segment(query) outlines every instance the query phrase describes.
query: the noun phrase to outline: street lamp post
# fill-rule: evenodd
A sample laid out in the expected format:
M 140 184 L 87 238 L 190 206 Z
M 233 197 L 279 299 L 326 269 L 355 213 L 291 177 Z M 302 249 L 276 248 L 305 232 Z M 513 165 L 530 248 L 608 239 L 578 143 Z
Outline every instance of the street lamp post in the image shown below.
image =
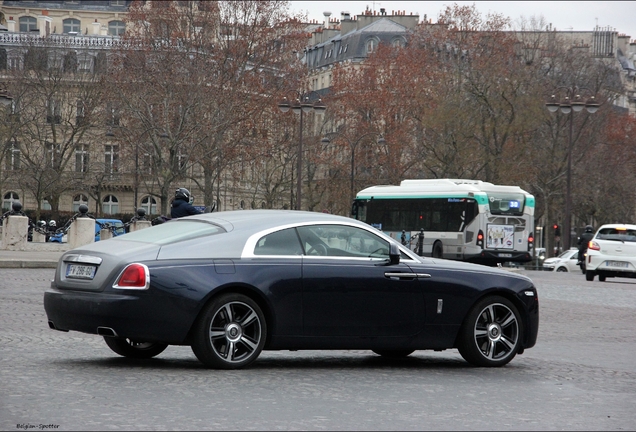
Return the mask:
M 355 178 L 355 155 L 356 149 L 359 143 L 366 137 L 374 135 L 378 135 L 377 144 L 384 144 L 386 141 L 381 133 L 375 132 L 369 132 L 364 134 L 359 137 L 356 141 L 352 142 L 346 135 L 340 134 L 337 132 L 333 132 L 327 135 L 337 135 L 343 137 L 348 143 L 351 150 L 350 169 L 350 201 L 352 202 L 355 196 L 354 184 Z M 320 141 L 324 144 L 330 144 L 330 139 L 326 136 Z
M 566 185 L 565 219 L 564 224 L 564 249 L 567 250 L 571 247 L 571 170 L 573 139 L 573 116 L 575 112 L 580 112 L 585 108 L 591 114 L 597 112 L 600 106 L 593 95 L 584 103 L 581 97 L 578 90 L 590 90 L 581 88 L 575 86 L 571 88 L 560 87 L 556 90 L 563 89 L 567 91 L 566 95 L 561 101 L 557 100 L 556 95 L 552 95 L 549 101 L 545 104 L 548 110 L 553 113 L 559 111 L 564 114 L 569 116 L 569 138 L 567 152 Z M 570 95 L 574 95 L 574 100 L 570 101 Z
M 302 180 L 302 148 L 303 144 L 302 140 L 303 134 L 303 115 L 313 111 L 317 114 L 322 115 L 327 108 L 320 98 L 314 103 L 310 102 L 308 94 L 303 94 L 291 104 L 286 97 L 278 104 L 278 106 L 281 112 L 286 113 L 291 108 L 293 112 L 300 115 L 298 152 L 297 161 L 296 211 L 301 209 Z

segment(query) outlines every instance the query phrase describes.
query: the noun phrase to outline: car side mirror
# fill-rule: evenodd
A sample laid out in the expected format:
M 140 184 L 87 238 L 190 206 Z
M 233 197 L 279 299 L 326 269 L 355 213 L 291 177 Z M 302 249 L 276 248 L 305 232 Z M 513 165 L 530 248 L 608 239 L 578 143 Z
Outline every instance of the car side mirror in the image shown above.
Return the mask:
M 390 243 L 389 246 L 389 265 L 396 265 L 400 263 L 400 257 L 401 253 L 398 245 L 394 243 Z

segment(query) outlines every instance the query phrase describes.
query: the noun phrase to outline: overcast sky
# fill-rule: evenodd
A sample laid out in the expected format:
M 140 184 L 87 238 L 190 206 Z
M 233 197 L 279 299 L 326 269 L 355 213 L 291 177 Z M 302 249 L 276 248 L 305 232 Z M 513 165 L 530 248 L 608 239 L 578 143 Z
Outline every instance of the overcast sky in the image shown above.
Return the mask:
M 484 14 L 491 12 L 502 14 L 510 18 L 513 22 L 518 20 L 521 16 L 528 18 L 542 15 L 547 23 L 551 23 L 559 31 L 592 31 L 596 25 L 604 28 L 609 26 L 620 33 L 629 35 L 632 39 L 636 39 L 636 1 L 457 1 L 453 2 L 443 1 L 361 1 L 345 0 L 341 1 L 290 1 L 292 12 L 302 12 L 307 14 L 309 19 L 314 19 L 321 23 L 324 19 L 323 12 L 328 11 L 332 12 L 331 18 L 340 18 L 341 12 L 346 11 L 353 15 L 361 14 L 367 8 L 378 11 L 383 7 L 389 15 L 394 11 L 405 11 L 407 15 L 419 13 L 421 21 L 425 14 L 435 22 L 439 14 L 446 6 L 456 3 L 460 5 L 475 5 L 478 11 Z

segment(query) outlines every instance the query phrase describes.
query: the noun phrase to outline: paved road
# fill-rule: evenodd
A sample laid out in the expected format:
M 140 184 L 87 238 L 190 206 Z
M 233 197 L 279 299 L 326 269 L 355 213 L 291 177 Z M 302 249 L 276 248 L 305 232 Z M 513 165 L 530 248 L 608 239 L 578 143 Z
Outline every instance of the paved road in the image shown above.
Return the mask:
M 154 360 L 135 362 L 114 355 L 98 336 L 49 331 L 42 305 L 42 295 L 54 273 L 51 269 L 0 269 L 0 430 L 40 429 L 49 426 L 56 430 L 213 430 L 552 430 L 633 430 L 636 424 L 636 281 L 615 279 L 610 282 L 586 282 L 581 274 L 528 272 L 540 289 L 541 323 L 538 345 L 502 369 L 470 368 L 454 349 L 440 353 L 420 351 L 403 360 L 386 360 L 366 351 L 302 352 L 267 352 L 247 371 L 215 371 L 202 368 L 188 347 L 170 347 Z

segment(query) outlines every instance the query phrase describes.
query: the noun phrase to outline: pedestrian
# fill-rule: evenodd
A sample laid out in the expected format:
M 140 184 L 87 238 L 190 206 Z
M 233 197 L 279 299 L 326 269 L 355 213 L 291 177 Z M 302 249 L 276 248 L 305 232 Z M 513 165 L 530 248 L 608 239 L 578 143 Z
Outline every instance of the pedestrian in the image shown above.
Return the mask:
M 171 208 L 171 218 L 174 219 L 181 217 L 198 214 L 201 214 L 202 212 L 196 209 L 192 204 L 194 197 L 190 193 L 188 189 L 184 188 L 178 188 L 175 193 L 175 197 L 172 203 Z
M 585 254 L 587 250 L 589 242 L 594 236 L 594 228 L 590 225 L 586 225 L 584 233 L 582 233 L 578 240 L 578 248 L 579 248 L 577 265 L 582 263 L 585 259 Z

